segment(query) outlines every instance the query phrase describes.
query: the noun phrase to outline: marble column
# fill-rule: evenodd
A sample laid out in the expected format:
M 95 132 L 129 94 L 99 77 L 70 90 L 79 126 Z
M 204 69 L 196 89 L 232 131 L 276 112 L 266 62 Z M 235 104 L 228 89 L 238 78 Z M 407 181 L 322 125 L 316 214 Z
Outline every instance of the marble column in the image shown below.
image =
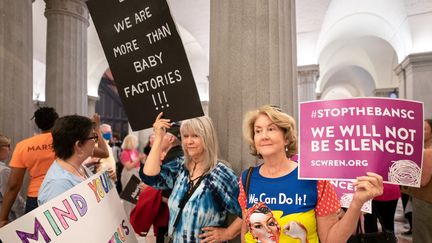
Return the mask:
M 89 13 L 84 0 L 45 0 L 46 4 L 45 15 L 47 19 L 46 78 L 46 104 L 56 108 L 60 116 L 64 115 L 73 114 L 87 115 L 88 106 L 87 87 L 87 28 L 89 25 Z
M 298 66 L 298 79 L 299 89 L 299 101 L 310 101 L 315 100 L 317 99 L 316 90 L 316 84 L 319 77 L 319 65 L 307 65 L 303 66 Z
M 90 96 L 89 94 L 88 99 L 88 110 L 87 108 L 88 114 L 86 115 L 90 117 L 94 115 L 92 114 L 95 114 L 96 110 L 96 102 L 100 100 L 100 97 L 98 96 Z
M 399 98 L 420 101 L 424 102 L 424 118 L 432 118 L 432 98 L 431 94 L 432 86 L 432 52 L 427 52 L 425 53 L 417 53 L 408 55 L 395 69 L 395 71 L 399 78 Z
M 33 115 L 34 109 L 32 101 L 33 76 L 32 63 L 33 59 L 32 30 L 32 0 L 1 0 L 0 3 L 0 134 L 3 134 L 11 138 L 13 144 L 27 137 L 31 136 L 34 127 L 31 118 Z
M 201 105 L 205 115 L 209 115 L 208 114 L 209 101 L 201 101 Z
M 295 0 L 276 0 L 272 1 L 252 0 L 218 0 L 211 2 L 210 35 L 209 114 L 213 120 L 219 137 L 220 151 L 221 157 L 231 163 L 234 170 L 238 173 L 251 165 L 256 164 L 256 159 L 249 155 L 249 145 L 243 140 L 242 131 L 242 122 L 244 114 L 248 111 L 264 104 L 272 104 L 279 105 L 285 112 L 297 116 L 297 84 L 296 53 Z

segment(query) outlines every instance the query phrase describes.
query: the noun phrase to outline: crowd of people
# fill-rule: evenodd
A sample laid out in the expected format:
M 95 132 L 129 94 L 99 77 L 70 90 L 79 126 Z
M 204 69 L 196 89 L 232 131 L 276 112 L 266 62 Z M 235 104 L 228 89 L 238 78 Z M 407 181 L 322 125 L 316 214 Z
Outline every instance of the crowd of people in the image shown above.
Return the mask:
M 119 137 L 113 136 L 110 124 L 102 124 L 99 116 L 95 114 L 92 118 L 76 115 L 58 116 L 54 108 L 46 107 L 39 108 L 34 114 L 34 120 L 41 133 L 20 142 L 13 148 L 8 137 L 0 134 L 0 228 L 82 182 L 98 171 L 108 169 L 111 179 L 117 183 L 117 192 L 121 192 L 133 176 L 140 178 L 140 195 L 136 205 L 124 201 L 125 210 L 136 233 L 145 237 L 152 225 L 158 242 L 226 242 L 240 235 L 242 242 L 347 242 L 356 231 L 360 219 L 364 219 L 364 229 L 366 233 L 378 231 L 377 216 L 381 218 L 382 229 L 393 233 L 396 205 L 401 195 L 400 186 L 384 184 L 381 176 L 370 171 L 353 182 L 356 187 L 352 202 L 341 217 L 340 201 L 331 183 L 325 180 L 298 180 L 298 147 L 295 119 L 276 106 L 266 105 L 246 113 L 243 123 L 243 133 L 252 154 L 263 162 L 259 165 L 248 169 L 238 176 L 227 161 L 218 158 L 218 143 L 215 129 L 210 118 L 205 116 L 174 123 L 160 112 L 153 125 L 153 133 L 143 151 L 138 151 L 138 138 L 128 134 L 119 148 Z M 424 188 L 401 191 L 413 196 L 405 202 L 412 205 L 412 229 L 414 242 L 432 242 L 430 219 L 432 215 L 431 187 L 432 161 L 432 121 L 426 119 L 424 133 L 425 143 L 422 182 Z M 304 197 L 309 199 L 303 203 L 288 203 L 283 200 L 271 200 L 282 196 L 286 198 Z M 30 176 L 26 200 L 20 195 L 26 171 Z M 373 214 L 362 214 L 361 208 L 364 203 L 372 198 Z M 9 166 L 5 163 L 13 150 Z

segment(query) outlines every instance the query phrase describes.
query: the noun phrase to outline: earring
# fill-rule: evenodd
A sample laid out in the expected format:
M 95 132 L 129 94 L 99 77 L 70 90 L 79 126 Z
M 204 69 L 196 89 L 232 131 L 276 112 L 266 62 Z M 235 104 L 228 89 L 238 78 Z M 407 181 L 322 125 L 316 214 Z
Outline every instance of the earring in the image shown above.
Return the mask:
M 285 147 L 285 151 L 288 152 L 288 146 L 286 145 Z

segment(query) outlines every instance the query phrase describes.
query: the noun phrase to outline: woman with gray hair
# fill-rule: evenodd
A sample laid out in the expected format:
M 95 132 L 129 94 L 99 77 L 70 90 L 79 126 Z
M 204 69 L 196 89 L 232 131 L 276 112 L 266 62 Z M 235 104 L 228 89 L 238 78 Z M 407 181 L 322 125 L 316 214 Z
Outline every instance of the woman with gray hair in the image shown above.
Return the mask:
M 200 117 L 183 121 L 180 128 L 182 144 L 185 156 L 161 165 L 161 145 L 167 129 L 171 127 L 170 119 L 162 119 L 162 112 L 157 117 L 153 127 L 155 135 L 154 143 L 141 174 L 141 178 L 145 183 L 158 189 L 173 189 L 168 201 L 170 215 L 168 235 L 172 238 L 172 242 L 222 242 L 233 238 L 240 232 L 241 220 L 241 210 L 237 200 L 239 189 L 236 176 L 233 171 L 217 158 L 218 148 L 216 134 L 211 121 L 209 117 Z M 228 213 L 239 217 L 228 228 L 224 228 Z

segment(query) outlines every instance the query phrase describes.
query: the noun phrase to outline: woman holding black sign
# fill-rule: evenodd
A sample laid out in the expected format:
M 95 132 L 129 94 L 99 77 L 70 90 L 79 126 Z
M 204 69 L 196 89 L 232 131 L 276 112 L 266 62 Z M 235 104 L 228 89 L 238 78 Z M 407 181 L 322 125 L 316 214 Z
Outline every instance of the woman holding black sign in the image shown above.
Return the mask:
M 244 134 L 249 143 L 252 154 L 263 159 L 264 163 L 243 173 L 240 182 L 240 193 L 239 202 L 243 210 L 245 221 L 243 225 L 242 237 L 245 242 L 264 242 L 264 239 L 259 239 L 255 231 L 264 228 L 268 231 L 266 242 L 306 242 L 310 243 L 327 242 L 346 242 L 349 237 L 355 230 L 362 205 L 368 200 L 382 194 L 383 188 L 382 177 L 374 173 L 369 173 L 365 176 L 358 177 L 357 181 L 353 183 L 357 188 L 350 206 L 342 219 L 338 220 L 337 212 L 340 208 L 338 197 L 329 181 L 298 180 L 298 164 L 296 160 L 297 146 L 297 139 L 294 119 L 276 107 L 267 105 L 248 113 L 244 121 Z M 251 220 L 255 209 L 260 202 L 266 204 L 271 211 L 274 218 L 271 225 L 266 226 Z M 272 228 L 280 229 L 277 237 L 270 233 Z
M 172 238 L 172 242 L 221 242 L 234 238 L 240 231 L 241 219 L 237 218 L 228 228 L 224 227 L 228 212 L 240 218 L 241 210 L 237 200 L 239 189 L 236 176 L 233 171 L 217 158 L 218 148 L 215 131 L 209 117 L 201 117 L 183 121 L 180 128 L 182 139 L 182 144 L 185 156 L 161 165 L 161 144 L 167 130 L 171 125 L 170 120 L 161 118 L 163 113 L 159 113 L 153 126 L 155 134 L 155 140 L 140 177 L 145 183 L 158 189 L 173 189 L 168 201 L 170 214 L 168 235 Z

